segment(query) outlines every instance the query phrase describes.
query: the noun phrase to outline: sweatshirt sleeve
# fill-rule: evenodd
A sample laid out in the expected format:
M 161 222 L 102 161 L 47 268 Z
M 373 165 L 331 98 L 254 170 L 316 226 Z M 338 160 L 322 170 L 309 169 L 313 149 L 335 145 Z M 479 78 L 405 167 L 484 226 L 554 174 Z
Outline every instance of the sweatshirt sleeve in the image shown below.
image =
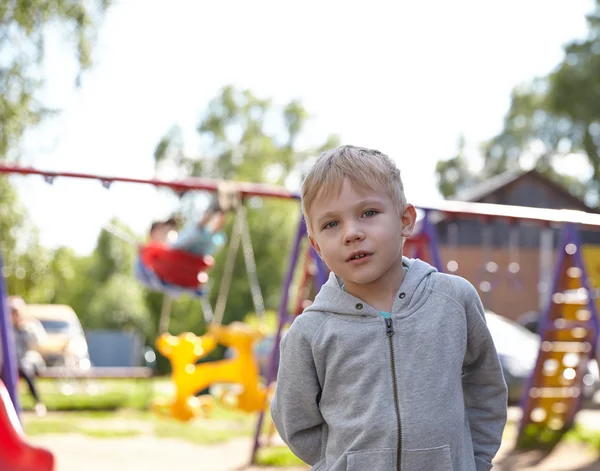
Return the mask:
M 466 411 L 470 426 L 477 471 L 489 471 L 492 467 L 492 461 L 499 449 L 507 417 L 507 389 L 498 355 L 485 320 L 484 308 L 477 292 L 469 282 L 465 306 L 467 321 L 467 348 L 463 366 L 463 387 Z
M 273 399 L 271 403 L 271 415 L 278 432 L 283 440 L 290 448 L 293 453 L 309 465 L 313 465 L 321 459 L 322 426 L 324 422 L 318 406 L 318 400 L 321 390 L 313 357 L 311 345 L 307 334 L 302 325 L 302 315 L 295 320 L 287 334 L 283 337 L 280 347 L 280 361 L 278 375 Z

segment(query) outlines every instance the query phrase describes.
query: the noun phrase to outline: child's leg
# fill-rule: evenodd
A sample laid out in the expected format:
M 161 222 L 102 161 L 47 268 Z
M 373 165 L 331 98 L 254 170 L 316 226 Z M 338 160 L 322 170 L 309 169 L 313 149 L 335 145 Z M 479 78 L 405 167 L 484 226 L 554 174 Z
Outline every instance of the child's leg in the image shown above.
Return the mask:
M 18 373 L 19 371 L 19 376 L 25 380 L 27 384 L 31 394 L 34 399 L 36 404 L 41 402 L 37 390 L 35 383 L 34 376 L 33 372 L 28 371 L 28 368 L 19 368 Z

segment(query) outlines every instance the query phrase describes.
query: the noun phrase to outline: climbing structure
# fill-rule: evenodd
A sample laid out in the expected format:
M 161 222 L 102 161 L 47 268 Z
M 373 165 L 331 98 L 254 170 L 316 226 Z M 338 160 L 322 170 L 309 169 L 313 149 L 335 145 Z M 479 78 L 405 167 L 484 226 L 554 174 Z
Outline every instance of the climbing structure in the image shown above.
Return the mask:
M 522 399 L 522 416 L 517 444 L 520 449 L 552 449 L 573 425 L 575 416 L 582 403 L 584 384 L 588 362 L 595 357 L 599 322 L 594 301 L 591 297 L 577 227 L 571 223 L 564 226 L 551 297 L 540 320 L 540 349 L 534 371 L 524 391 Z

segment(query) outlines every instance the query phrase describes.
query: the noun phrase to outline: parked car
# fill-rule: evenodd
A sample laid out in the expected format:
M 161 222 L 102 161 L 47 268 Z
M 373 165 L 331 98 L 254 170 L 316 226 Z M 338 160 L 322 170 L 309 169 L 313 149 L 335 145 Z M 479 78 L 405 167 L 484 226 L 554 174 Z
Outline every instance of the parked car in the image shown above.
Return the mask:
M 486 311 L 486 320 L 500 359 L 504 375 L 508 388 L 509 402 L 514 403 L 520 400 L 527 380 L 532 374 L 536 364 L 541 342 L 540 337 L 518 323 L 498 315 L 490 311 Z M 589 401 L 600 388 L 600 374 L 596 360 L 589 360 L 584 382 L 584 398 Z
M 66 305 L 40 304 L 28 304 L 24 312 L 25 317 L 39 321 L 47 334 L 45 338 L 38 343 L 38 350 L 42 356 L 47 366 L 66 366 L 76 368 L 87 368 L 91 366 L 86 338 L 79 320 L 75 312 L 71 307 Z

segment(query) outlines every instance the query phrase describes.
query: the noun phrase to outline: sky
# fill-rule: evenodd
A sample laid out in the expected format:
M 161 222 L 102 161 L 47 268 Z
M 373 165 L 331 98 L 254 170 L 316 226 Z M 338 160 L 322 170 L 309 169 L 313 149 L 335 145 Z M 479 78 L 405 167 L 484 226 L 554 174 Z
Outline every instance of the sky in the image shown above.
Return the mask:
M 439 200 L 434 173 L 436 161 L 455 156 L 459 133 L 467 139 L 467 155 L 477 167 L 480 144 L 500 132 L 513 87 L 552 70 L 563 56 L 563 44 L 586 33 L 585 15 L 592 1 L 506 0 L 492 3 L 479 0 L 431 0 L 427 2 L 308 0 L 298 3 L 275 1 L 117 0 L 106 15 L 94 49 L 94 67 L 83 75 L 80 88 L 74 87 L 76 66 L 66 33 L 50 32 L 46 49 L 44 103 L 61 110 L 59 115 L 26 136 L 21 163 L 42 169 L 147 178 L 154 176 L 153 150 L 161 137 L 175 124 L 182 126 L 190 153 L 194 152 L 195 128 L 206 105 L 224 85 L 232 84 L 281 105 L 298 98 L 312 116 L 303 139 L 307 145 L 319 145 L 329 133 L 337 133 L 343 143 L 378 148 L 395 159 L 403 174 L 408 199 L 415 203 Z M 92 251 L 101 228 L 115 215 L 142 234 L 152 221 L 178 209 L 175 200 L 151 187 L 117 183 L 107 190 L 96 182 L 58 179 L 50 186 L 39 177 L 12 177 L 35 224 L 39 227 L 42 243 L 50 247 L 66 244 L 82 254 Z M 565 168 L 582 170 L 571 161 Z

